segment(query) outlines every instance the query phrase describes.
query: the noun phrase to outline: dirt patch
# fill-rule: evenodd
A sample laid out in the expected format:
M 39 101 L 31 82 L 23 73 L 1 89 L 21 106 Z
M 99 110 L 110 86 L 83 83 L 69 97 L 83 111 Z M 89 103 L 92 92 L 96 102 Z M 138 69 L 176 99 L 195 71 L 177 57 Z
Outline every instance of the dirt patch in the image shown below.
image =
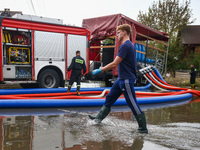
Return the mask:
M 21 89 L 22 87 L 18 84 L 0 84 L 0 89 Z
M 176 86 L 190 86 L 190 77 L 188 77 L 176 76 L 175 78 L 173 77 L 166 77 L 164 80 L 169 84 Z M 196 83 L 195 81 L 196 85 L 196 86 L 200 87 L 200 78 L 196 78 Z

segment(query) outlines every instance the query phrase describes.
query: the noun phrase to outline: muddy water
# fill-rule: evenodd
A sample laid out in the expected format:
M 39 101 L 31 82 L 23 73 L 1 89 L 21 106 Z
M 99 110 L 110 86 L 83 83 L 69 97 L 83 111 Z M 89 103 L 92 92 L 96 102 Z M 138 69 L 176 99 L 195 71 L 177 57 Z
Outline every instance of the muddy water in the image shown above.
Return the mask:
M 0 109 L 0 149 L 5 150 L 83 150 L 137 150 L 161 150 L 177 149 L 194 150 L 200 149 L 200 100 L 184 101 L 180 103 L 176 103 L 160 105 L 141 105 L 141 108 L 145 111 L 149 130 L 149 134 L 140 134 L 136 132 L 137 124 L 133 117 L 132 119 L 130 110 L 126 107 L 113 107 L 112 111 L 108 117 L 99 125 L 88 119 L 87 114 L 96 114 L 100 108 L 75 108 L 67 109 L 69 108 L 49 109 Z

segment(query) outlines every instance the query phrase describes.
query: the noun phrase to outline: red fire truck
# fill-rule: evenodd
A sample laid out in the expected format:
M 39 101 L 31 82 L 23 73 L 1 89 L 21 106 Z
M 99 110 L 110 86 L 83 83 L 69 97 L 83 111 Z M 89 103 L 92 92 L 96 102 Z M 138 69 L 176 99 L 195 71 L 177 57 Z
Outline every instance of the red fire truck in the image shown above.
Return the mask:
M 49 18 L 45 18 L 33 16 L 26 15 L 22 15 L 15 18 L 7 17 L 0 17 L 0 83 L 20 83 L 22 86 L 28 84 L 29 87 L 37 85 L 38 87 L 45 88 L 55 88 L 60 86 L 63 87 L 65 83 L 69 76 L 67 69 L 71 62 L 71 59 L 75 56 L 75 52 L 80 49 L 81 53 L 81 56 L 86 60 L 87 64 L 87 73 L 89 69 L 89 49 L 90 31 L 86 28 L 71 26 L 64 25 L 58 20 L 49 20 Z

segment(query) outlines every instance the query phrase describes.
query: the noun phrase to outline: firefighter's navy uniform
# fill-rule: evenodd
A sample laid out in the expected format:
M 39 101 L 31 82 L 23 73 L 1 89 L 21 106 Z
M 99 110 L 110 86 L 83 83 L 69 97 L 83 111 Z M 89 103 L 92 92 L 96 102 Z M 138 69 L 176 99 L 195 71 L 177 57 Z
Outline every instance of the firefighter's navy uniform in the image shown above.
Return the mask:
M 72 70 L 68 87 L 68 92 L 70 91 L 71 87 L 76 80 L 77 84 L 77 95 L 80 95 L 79 90 L 80 92 L 80 84 L 82 72 L 82 69 L 84 74 L 86 72 L 86 68 L 85 61 L 80 55 L 78 55 L 73 58 L 69 67 L 67 70 L 68 71 Z
M 191 74 L 190 79 L 191 88 L 193 88 L 194 90 L 195 86 L 195 81 L 197 69 L 195 67 L 191 67 L 190 76 Z

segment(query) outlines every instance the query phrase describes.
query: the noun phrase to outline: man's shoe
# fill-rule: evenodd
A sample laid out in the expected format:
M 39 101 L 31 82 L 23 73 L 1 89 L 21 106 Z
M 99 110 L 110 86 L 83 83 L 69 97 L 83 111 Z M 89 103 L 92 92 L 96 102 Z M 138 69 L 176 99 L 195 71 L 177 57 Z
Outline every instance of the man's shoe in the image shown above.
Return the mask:
M 71 86 L 69 84 L 68 87 L 67 93 L 69 93 L 71 89 Z

